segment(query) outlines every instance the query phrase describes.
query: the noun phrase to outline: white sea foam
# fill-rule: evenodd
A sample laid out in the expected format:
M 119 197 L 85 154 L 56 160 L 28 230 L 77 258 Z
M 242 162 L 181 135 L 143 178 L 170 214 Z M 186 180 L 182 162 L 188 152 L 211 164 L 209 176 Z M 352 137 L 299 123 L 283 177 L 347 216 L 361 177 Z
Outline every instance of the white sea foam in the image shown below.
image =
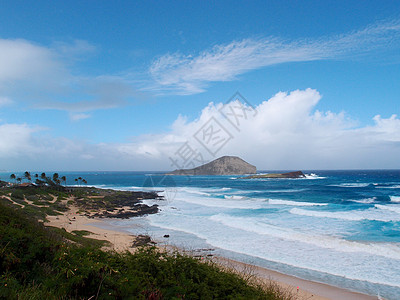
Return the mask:
M 366 187 L 370 184 L 368 183 L 344 183 L 340 184 L 336 185 L 337 184 L 329 185 L 330 186 L 343 187 L 354 188 L 361 187 L 359 188 L 363 187 Z
M 201 206 L 220 208 L 229 209 L 258 209 L 262 208 L 266 206 L 266 201 L 262 199 L 249 198 L 243 199 L 241 196 L 240 199 L 236 198 L 230 198 L 226 199 L 211 197 L 204 197 L 194 196 L 190 194 L 182 192 L 176 195 L 176 200 Z
M 391 202 L 400 203 L 400 196 L 390 196 Z
M 339 237 L 317 234 L 312 234 L 278 226 L 271 225 L 259 220 L 241 217 L 235 217 L 224 214 L 219 214 L 210 217 L 210 220 L 219 222 L 230 227 L 269 236 L 311 244 L 319 247 L 331 249 L 341 252 L 365 252 L 373 255 L 377 255 L 400 260 L 400 246 L 395 244 L 387 243 L 363 243 L 345 240 Z
M 96 188 L 101 188 L 99 189 L 104 188 L 109 187 L 107 185 L 103 184 L 100 184 L 96 185 L 91 185 Z M 73 185 L 69 185 L 72 186 L 81 186 L 79 184 L 75 184 Z
M 400 213 L 400 205 L 382 205 L 376 204 L 375 207 L 379 209 L 385 210 L 398 213 L 399 215 Z
M 373 208 L 366 210 L 357 210 L 336 212 L 326 211 L 307 210 L 298 208 L 294 208 L 290 210 L 290 213 L 298 215 L 313 217 L 322 218 L 327 218 L 340 219 L 350 221 L 356 221 L 367 220 L 387 222 L 396 221 L 400 221 L 400 215 L 396 213 L 392 212 L 385 212 L 384 210 Z
M 222 188 L 216 188 L 215 191 L 224 191 L 231 190 L 233 189 L 228 187 L 224 187 Z
M 374 203 L 377 198 L 375 197 L 370 197 L 372 198 L 367 198 L 356 200 L 350 200 L 350 201 L 358 203 L 369 204 Z
M 274 190 L 258 191 L 264 193 L 266 192 L 271 193 L 294 193 L 304 191 L 307 189 L 282 189 L 280 190 Z
M 390 186 L 380 186 L 377 188 L 390 189 L 400 189 L 400 185 L 394 185 Z
M 201 241 L 218 248 L 248 255 L 255 261 L 266 260 L 280 264 L 308 269 L 307 273 L 313 274 L 312 270 L 353 279 L 395 286 L 400 286 L 400 248 L 398 243 L 367 241 L 363 242 L 346 240 L 341 235 L 358 237 L 356 230 L 365 224 L 373 224 L 363 220 L 400 221 L 400 213 L 374 206 L 374 204 L 383 204 L 372 196 L 354 200 L 364 203 L 374 203 L 365 209 L 345 210 L 347 208 L 361 208 L 365 205 L 332 204 L 317 206 L 303 199 L 288 198 L 283 194 L 271 194 L 275 191 L 280 192 L 286 191 L 297 192 L 292 190 L 307 188 L 312 192 L 314 187 L 309 187 L 305 181 L 299 181 L 282 191 L 275 181 L 270 185 L 259 183 L 254 185 L 254 191 L 241 189 L 240 185 L 236 188 L 230 189 L 206 187 L 191 187 L 179 188 L 176 197 L 170 202 L 163 201 L 160 213 L 144 217 L 153 225 L 189 233 L 199 237 L 199 241 L 193 236 L 195 242 L 189 241 L 186 235 L 181 236 L 182 241 L 189 247 Z M 174 243 L 179 234 L 175 237 L 173 232 L 161 230 L 162 234 L 168 233 L 175 238 L 168 241 Z M 356 180 L 347 180 L 356 188 L 369 185 L 359 183 L 355 186 Z M 328 204 L 329 197 L 321 197 L 321 203 L 315 204 Z M 381 241 L 393 239 L 383 234 Z M 398 197 L 396 190 L 392 190 L 392 195 Z M 371 240 L 378 236 L 373 231 Z M 262 207 L 263 210 L 251 211 Z M 396 203 L 392 201 L 393 206 L 396 207 Z M 270 197 L 265 194 L 271 192 Z M 283 267 L 282 271 L 288 270 Z
M 253 257 L 315 271 L 322 272 L 347 278 L 400 287 L 400 267 L 397 263 L 399 259 L 391 257 L 399 257 L 399 246 L 395 244 L 383 243 L 376 243 L 366 244 L 344 240 L 338 237 L 321 236 L 309 234 L 305 232 L 297 232 L 291 229 L 278 227 L 267 224 L 254 223 L 246 217 L 241 220 L 231 216 L 220 214 L 210 217 L 193 215 L 174 211 L 173 214 L 159 214 L 149 215 L 152 225 L 159 226 L 173 230 L 177 230 L 195 235 L 212 246 L 248 255 Z
M 269 199 L 268 202 L 269 204 L 274 205 L 278 205 L 297 206 L 325 206 L 329 204 L 325 203 L 321 203 L 303 202 L 294 201 L 275 199 Z
M 239 200 L 245 199 L 247 198 L 243 196 L 229 195 L 224 195 L 225 200 L 226 199 Z
M 201 195 L 206 196 L 211 196 L 210 193 L 205 192 L 198 189 L 196 189 L 190 188 L 192 189 L 186 188 L 180 188 L 180 191 L 187 192 L 193 194 Z
M 179 189 L 184 191 L 197 194 L 202 193 L 214 193 L 228 191 L 233 189 L 228 187 L 216 188 L 208 188 L 190 187 L 183 187 L 179 188 Z
M 100 184 L 98 185 L 92 185 L 93 187 L 103 189 L 111 189 L 121 191 L 130 191 L 135 190 L 146 191 L 150 189 L 142 187 L 126 186 L 118 186 L 112 185 Z M 77 185 L 75 186 L 80 186 L 78 185 Z
M 319 176 L 316 174 L 313 173 L 309 174 L 305 174 L 307 180 L 308 179 L 325 179 L 326 177 Z

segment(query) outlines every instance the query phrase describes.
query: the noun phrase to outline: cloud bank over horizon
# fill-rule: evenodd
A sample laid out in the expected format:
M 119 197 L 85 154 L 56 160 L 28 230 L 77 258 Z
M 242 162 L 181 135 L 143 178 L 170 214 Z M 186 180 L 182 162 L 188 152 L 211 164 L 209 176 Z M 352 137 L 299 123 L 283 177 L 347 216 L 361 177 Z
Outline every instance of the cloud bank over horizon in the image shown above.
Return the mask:
M 167 133 L 132 137 L 131 141 L 123 143 L 108 143 L 92 144 L 82 141 L 50 136 L 47 129 L 30 124 L 0 124 L 0 157 L 4 162 L 3 168 L 11 171 L 24 170 L 58 170 L 62 171 L 105 170 L 141 170 L 145 171 L 170 170 L 177 168 L 171 164 L 170 158 L 177 158 L 185 143 L 202 155 L 206 162 L 224 155 L 236 155 L 257 166 L 258 170 L 289 169 L 345 169 L 400 168 L 398 157 L 400 150 L 400 119 L 395 114 L 387 118 L 377 115 L 372 117 L 373 124 L 361 127 L 344 112 L 319 111 L 317 107 L 322 98 L 318 91 L 310 88 L 305 90 L 297 90 L 290 92 L 280 92 L 254 107 L 256 113 L 250 113 L 253 109 L 234 100 L 226 105 L 222 103 L 210 103 L 203 108 L 198 118 L 190 121 L 186 116 L 177 116 Z M 211 119 L 216 132 L 218 123 L 229 138 L 226 143 L 211 154 L 202 143 L 205 125 L 210 124 Z M 242 107 L 242 117 L 236 116 L 237 125 L 230 122 L 221 112 L 230 107 Z M 243 118 L 244 107 L 249 113 Z

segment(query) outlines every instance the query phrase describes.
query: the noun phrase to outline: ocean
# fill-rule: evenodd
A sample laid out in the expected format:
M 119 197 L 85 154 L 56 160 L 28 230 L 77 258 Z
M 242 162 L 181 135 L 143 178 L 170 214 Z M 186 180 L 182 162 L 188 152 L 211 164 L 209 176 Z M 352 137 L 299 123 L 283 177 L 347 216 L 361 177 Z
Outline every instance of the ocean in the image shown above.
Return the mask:
M 160 213 L 127 220 L 113 220 L 107 221 L 112 225 L 136 234 L 148 234 L 161 243 L 178 246 L 189 250 L 202 249 L 214 249 L 212 253 L 299 277 L 390 299 L 400 299 L 400 170 L 358 170 L 354 171 L 305 171 L 307 179 L 241 179 L 237 176 L 166 176 L 159 172 L 59 172 L 60 176 L 65 175 L 72 185 L 74 178 L 81 176 L 87 180 L 89 185 L 105 188 L 128 190 L 158 190 L 166 199 L 162 201 L 146 201 L 150 204 L 157 203 L 160 208 Z M 1 180 L 8 180 L 3 172 Z M 169 235 L 168 239 L 164 238 L 165 233 Z

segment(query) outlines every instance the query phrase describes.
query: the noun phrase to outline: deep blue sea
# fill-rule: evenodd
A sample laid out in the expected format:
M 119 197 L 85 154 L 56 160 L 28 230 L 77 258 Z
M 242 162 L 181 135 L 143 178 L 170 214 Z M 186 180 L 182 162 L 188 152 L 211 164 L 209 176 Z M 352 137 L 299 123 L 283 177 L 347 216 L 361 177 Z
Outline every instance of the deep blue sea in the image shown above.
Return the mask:
M 321 282 L 391 299 L 400 299 L 400 170 L 362 170 L 358 171 L 305 171 L 308 175 L 306 179 L 240 179 L 236 176 L 165 176 L 161 173 L 150 172 L 58 172 L 74 184 L 73 179 L 81 175 L 92 186 L 128 190 L 160 190 L 167 200 L 155 202 L 160 206 L 160 213 L 129 220 L 109 221 L 114 226 L 118 226 L 135 234 L 145 233 L 162 242 L 164 233 L 170 235 L 167 243 L 190 249 L 203 248 L 213 248 L 217 254 L 303 278 Z M 7 181 L 9 174 L 0 173 L 0 179 Z

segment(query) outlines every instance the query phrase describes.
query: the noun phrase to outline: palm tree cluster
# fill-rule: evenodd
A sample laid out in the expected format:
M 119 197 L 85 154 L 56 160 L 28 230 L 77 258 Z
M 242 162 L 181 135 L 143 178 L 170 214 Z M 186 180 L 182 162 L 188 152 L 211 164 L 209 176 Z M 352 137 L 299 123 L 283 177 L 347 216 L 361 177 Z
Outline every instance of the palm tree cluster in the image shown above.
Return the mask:
M 75 181 L 79 186 L 83 184 L 81 183 L 86 184 L 87 184 L 87 181 L 81 177 L 77 177 L 79 178 L 75 178 Z
M 51 177 L 46 176 L 46 173 L 42 172 L 40 176 L 37 173 L 33 176 L 37 179 L 35 179 L 35 184 L 39 186 L 48 185 L 54 185 L 59 186 L 63 184 L 64 184 L 65 187 L 67 184 L 67 180 L 66 176 L 62 176 L 60 177 L 58 173 L 54 173 Z M 25 179 L 30 182 L 32 182 L 32 176 L 30 172 L 26 171 L 23 176 L 22 178 L 18 177 L 14 174 L 10 174 L 10 179 L 16 183 L 20 184 L 21 183 L 23 179 Z M 87 181 L 81 177 L 75 179 L 75 182 L 79 183 L 81 186 L 82 182 L 83 184 L 87 184 Z

